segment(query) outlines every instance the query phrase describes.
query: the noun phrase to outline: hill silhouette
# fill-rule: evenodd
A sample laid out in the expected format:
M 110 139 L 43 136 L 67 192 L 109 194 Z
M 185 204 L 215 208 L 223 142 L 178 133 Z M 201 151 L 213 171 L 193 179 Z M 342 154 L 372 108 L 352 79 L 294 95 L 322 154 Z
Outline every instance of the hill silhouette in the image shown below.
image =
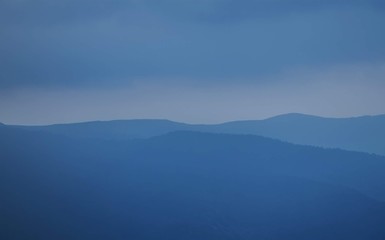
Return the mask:
M 260 121 L 242 121 L 226 123 L 218 126 L 216 131 L 231 133 L 242 133 L 262 135 L 287 141 L 294 143 L 334 148 L 339 148 L 348 150 L 361 151 L 385 155 L 385 115 L 367 116 L 348 118 L 326 118 L 300 114 L 286 114 Z
M 180 131 L 146 139 L 126 140 L 108 140 L 77 138 L 11 127 L 1 127 L 0 132 L 0 188 L 2 199 L 0 219 L 0 239 L 208 239 L 385 239 L 385 208 L 383 187 L 385 183 L 385 157 L 368 154 L 295 145 L 259 136 L 204 133 L 200 132 Z
M 45 131 L 53 133 L 76 137 L 107 139 L 146 138 L 164 134 L 170 132 L 181 130 L 241 134 L 252 134 L 274 138 L 298 144 L 309 145 L 333 148 L 339 148 L 347 150 L 360 151 L 385 155 L 385 115 L 356 117 L 352 118 L 325 118 L 301 114 L 296 114 L 286 114 L 263 120 L 237 121 L 220 124 L 206 125 L 198 125 L 180 123 L 164 120 L 124 120 L 101 122 L 92 122 L 69 124 L 63 124 L 44 126 L 18 126 L 27 129 Z

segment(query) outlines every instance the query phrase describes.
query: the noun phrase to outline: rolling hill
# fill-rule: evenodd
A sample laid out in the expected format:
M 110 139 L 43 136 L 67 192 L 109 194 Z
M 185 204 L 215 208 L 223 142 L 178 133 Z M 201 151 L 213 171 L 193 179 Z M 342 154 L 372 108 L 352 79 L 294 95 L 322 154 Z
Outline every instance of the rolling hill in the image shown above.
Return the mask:
M 146 139 L 124 140 L 109 140 L 77 138 L 42 132 L 2 126 L 0 130 L 0 187 L 2 202 L 0 209 L 0 239 L 190 239 L 338 239 L 385 239 L 385 194 L 383 190 L 385 185 L 385 157 L 361 153 L 297 145 L 257 136 L 178 131 Z
M 44 126 L 17 126 L 26 129 L 42 131 L 76 137 L 107 139 L 146 138 L 164 134 L 169 132 L 182 130 L 239 134 L 252 134 L 269 137 L 298 144 L 318 146 L 332 148 L 339 148 L 347 150 L 358 151 L 385 155 L 385 115 L 356 117 L 352 118 L 325 118 L 300 114 L 287 114 L 263 120 L 239 121 L 220 124 L 208 125 L 196 125 L 180 123 L 164 120 L 124 120 L 101 122 L 90 122 L 70 124 L 63 124 Z

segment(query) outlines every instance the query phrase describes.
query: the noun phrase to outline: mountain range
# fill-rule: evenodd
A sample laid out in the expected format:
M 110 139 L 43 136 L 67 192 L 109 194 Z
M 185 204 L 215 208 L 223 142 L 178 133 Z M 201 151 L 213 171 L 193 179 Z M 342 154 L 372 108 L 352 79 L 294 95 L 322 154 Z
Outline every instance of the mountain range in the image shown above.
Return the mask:
M 106 139 L 115 139 L 146 138 L 156 136 L 175 131 L 194 131 L 237 134 L 253 134 L 277 139 L 297 144 L 310 145 L 331 148 L 335 148 L 379 154 L 385 156 L 385 115 L 353 117 L 354 118 L 326 118 L 308 115 L 292 113 L 278 116 L 262 120 L 239 121 L 208 125 L 179 123 L 166 120 L 126 120 L 89 122 L 69 124 L 62 124 L 43 126 L 16 126 L 25 129 L 43 131 L 75 137 Z
M 134 137 L 97 134 L 85 137 L 84 132 L 72 130 L 64 134 L 51 130 L 38 129 L 1 125 L 0 130 L 0 190 L 1 194 L 0 217 L 0 239 L 149 239 L 200 239 L 204 240 L 227 239 L 247 240 L 256 239 L 320 239 L 381 240 L 385 238 L 385 157 L 366 153 L 301 145 L 250 134 L 210 133 L 184 130 L 162 133 L 158 124 L 154 129 L 161 135 Z M 180 125 L 163 121 L 154 121 L 158 123 Z M 91 126 L 105 123 L 84 123 Z M 84 126 L 80 125 L 60 125 L 65 127 Z

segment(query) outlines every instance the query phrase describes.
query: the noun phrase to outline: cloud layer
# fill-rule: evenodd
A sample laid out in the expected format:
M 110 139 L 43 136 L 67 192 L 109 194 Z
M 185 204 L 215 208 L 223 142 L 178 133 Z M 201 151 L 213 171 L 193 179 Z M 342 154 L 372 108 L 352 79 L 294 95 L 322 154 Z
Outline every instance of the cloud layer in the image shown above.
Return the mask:
M 325 65 L 385 61 L 385 34 L 382 30 L 385 24 L 384 4 L 379 1 L 306 1 L 302 0 L 292 1 L 211 0 L 185 1 L 166 0 L 162 1 L 110 1 L 68 0 L 62 1 L 32 0 L 3 0 L 0 4 L 0 49 L 2 53 L 0 57 L 1 87 L 36 86 L 68 86 L 125 84 L 139 78 L 179 78 L 183 80 L 222 82 L 230 78 L 248 79 L 264 75 L 274 74 L 295 67 L 310 67 Z
M 342 116 L 384 113 L 385 75 L 384 71 L 385 55 L 385 4 L 383 0 L 321 1 L 297 0 L 127 0 L 65 0 L 61 1 L 41 0 L 0 0 L 0 122 L 32 124 L 120 118 L 166 118 L 188 122 L 218 122 L 239 119 L 249 119 L 262 118 L 286 112 L 299 112 L 329 116 Z
M 0 121 L 5 123 L 22 124 L 43 124 L 100 120 L 143 118 L 168 119 L 185 122 L 196 123 L 214 123 L 245 119 L 261 119 L 284 113 L 296 112 L 333 117 L 339 117 L 380 114 L 385 112 L 385 100 L 383 75 L 385 75 L 385 63 L 376 67 L 353 65 L 326 69 L 300 70 L 288 72 L 274 77 L 276 84 L 265 84 L 245 83 L 241 84 L 204 86 L 180 84 L 161 84 L 153 82 L 141 81 L 118 89 L 114 88 L 79 88 L 31 89 L 31 88 L 0 92 Z M 259 81 L 270 81 L 267 79 Z

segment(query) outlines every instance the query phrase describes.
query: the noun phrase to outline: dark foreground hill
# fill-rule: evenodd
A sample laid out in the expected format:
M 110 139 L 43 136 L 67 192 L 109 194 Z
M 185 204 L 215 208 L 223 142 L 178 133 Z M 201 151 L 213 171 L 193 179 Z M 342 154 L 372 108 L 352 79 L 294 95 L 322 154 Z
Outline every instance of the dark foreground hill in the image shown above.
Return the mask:
M 240 121 L 214 125 L 192 125 L 163 120 L 126 120 L 103 122 L 92 122 L 69 124 L 62 124 L 46 126 L 32 127 L 22 127 L 29 129 L 43 131 L 75 137 L 106 139 L 146 138 L 164 134 L 170 132 L 180 130 L 241 134 L 252 134 L 269 137 L 299 144 L 336 148 L 380 154 L 385 156 L 385 115 L 356 117 L 352 118 L 325 118 L 300 114 L 286 114 L 264 120 Z
M 144 140 L 110 141 L 65 137 L 42 132 L 36 132 L 1 126 L 0 131 L 0 188 L 1 194 L 0 217 L 0 239 L 172 239 L 201 240 L 230 239 L 305 239 L 364 239 L 379 240 L 385 238 L 385 195 L 383 190 L 385 185 L 385 158 L 375 155 L 294 145 L 262 137 L 190 132 L 177 132 Z

